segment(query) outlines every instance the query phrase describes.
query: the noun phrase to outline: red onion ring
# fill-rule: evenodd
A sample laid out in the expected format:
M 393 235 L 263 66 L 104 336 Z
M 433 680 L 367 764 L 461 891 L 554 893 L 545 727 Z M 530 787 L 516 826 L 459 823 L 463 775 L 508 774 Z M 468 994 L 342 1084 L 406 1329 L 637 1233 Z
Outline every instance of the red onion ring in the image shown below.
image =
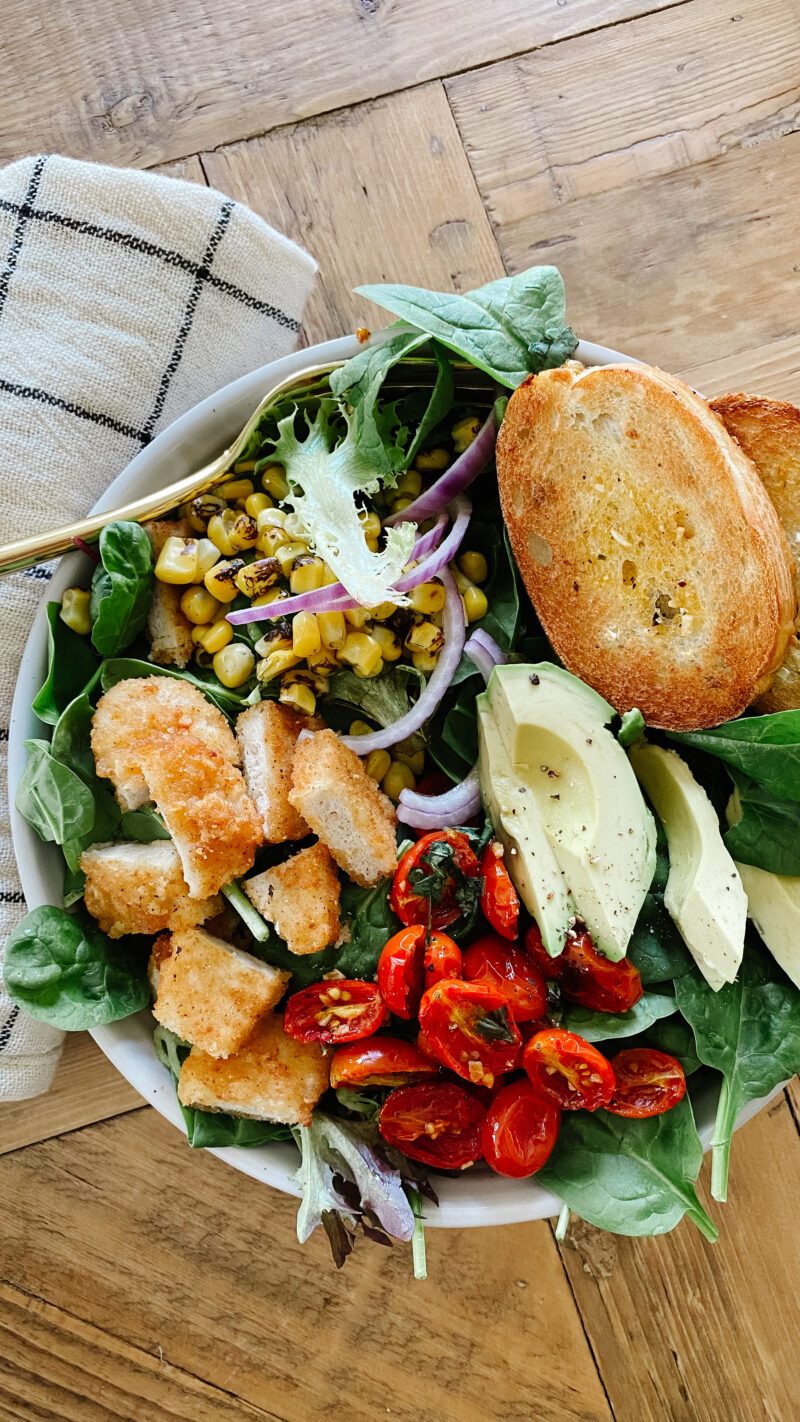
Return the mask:
M 467 448 L 430 488 L 419 495 L 408 507 L 384 521 L 390 526 L 401 520 L 411 520 L 418 523 L 437 512 L 461 493 L 474 481 L 487 465 L 494 450 L 497 436 L 497 422 L 493 408 L 472 444 Z

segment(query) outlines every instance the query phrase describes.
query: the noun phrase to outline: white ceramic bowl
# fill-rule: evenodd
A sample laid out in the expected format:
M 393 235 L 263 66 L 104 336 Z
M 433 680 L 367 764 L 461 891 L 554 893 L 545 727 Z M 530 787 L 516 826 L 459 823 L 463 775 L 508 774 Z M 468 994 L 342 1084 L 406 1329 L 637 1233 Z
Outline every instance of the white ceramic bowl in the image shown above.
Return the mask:
M 176 421 L 130 462 L 95 506 L 98 511 L 114 507 L 193 472 L 223 450 L 236 437 L 269 386 L 311 364 L 348 358 L 361 348 L 353 336 L 295 353 L 235 381 Z M 64 864 L 59 847 L 43 843 L 13 807 L 16 788 L 26 760 L 24 740 L 45 734 L 30 706 L 45 677 L 47 656 L 46 601 L 60 599 L 66 587 L 89 580 L 90 566 L 84 555 L 77 552 L 61 559 L 33 624 L 23 656 L 12 709 L 8 753 L 12 835 L 28 908 L 60 903 Z M 429 1209 L 427 1223 L 441 1227 L 467 1227 L 503 1224 L 548 1217 L 559 1212 L 561 1202 L 532 1181 L 505 1179 L 480 1166 L 455 1179 L 440 1177 L 435 1181 L 441 1208 Z M 171 1077 L 155 1057 L 152 1045 L 153 1020 L 148 1010 L 133 1017 L 95 1029 L 92 1035 L 109 1059 L 146 1100 L 180 1129 L 184 1129 Z M 279 1143 L 254 1149 L 216 1148 L 213 1153 L 237 1169 L 288 1194 L 300 1194 L 294 1179 L 298 1158 L 292 1145 Z M 581 342 L 575 356 L 589 366 L 631 359 L 604 347 Z M 715 1105 L 713 1090 L 694 1105 L 705 1147 L 710 1143 Z M 741 1115 L 739 1125 L 765 1103 L 754 1102 Z

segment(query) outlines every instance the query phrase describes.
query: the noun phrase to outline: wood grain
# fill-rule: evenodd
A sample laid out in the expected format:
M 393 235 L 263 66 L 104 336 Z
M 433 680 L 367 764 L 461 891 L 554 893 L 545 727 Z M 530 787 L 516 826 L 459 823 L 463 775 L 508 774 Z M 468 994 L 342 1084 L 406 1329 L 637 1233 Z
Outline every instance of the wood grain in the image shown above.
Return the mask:
M 0 1104 L 0 1154 L 61 1133 L 74 1130 L 88 1123 L 143 1107 L 143 1100 L 111 1064 L 87 1034 L 76 1033 L 67 1035 L 53 1085 L 48 1092 L 31 1100 Z
M 103 1334 L 102 1357 L 120 1351 L 122 1380 L 146 1354 L 228 1393 L 289 1422 L 309 1422 L 346 1415 L 349 1422 L 372 1422 L 384 1415 L 407 1422 L 553 1422 L 612 1422 L 549 1227 L 543 1223 L 492 1231 L 429 1231 L 429 1279 L 414 1283 L 408 1246 L 359 1248 L 340 1275 L 333 1268 L 320 1230 L 301 1251 L 294 1234 L 296 1202 L 272 1192 L 201 1152 L 192 1152 L 174 1128 L 148 1109 L 4 1157 L 0 1162 L 0 1197 L 4 1202 L 2 1275 L 13 1288 L 37 1295 Z M 70 1342 L 76 1366 L 88 1368 L 91 1350 L 75 1333 Z

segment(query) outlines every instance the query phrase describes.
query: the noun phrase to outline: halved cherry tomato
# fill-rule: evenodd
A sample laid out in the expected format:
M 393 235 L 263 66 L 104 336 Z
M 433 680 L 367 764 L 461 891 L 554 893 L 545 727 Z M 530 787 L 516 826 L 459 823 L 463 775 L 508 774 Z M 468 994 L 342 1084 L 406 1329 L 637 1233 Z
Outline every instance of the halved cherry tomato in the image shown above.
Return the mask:
M 545 980 L 550 981 L 560 978 L 564 963 L 564 952 L 554 957 L 548 954 L 544 946 L 538 925 L 534 923 L 528 930 L 525 936 L 525 950 Z
M 425 985 L 424 974 L 424 964 L 426 929 L 422 923 L 405 928 L 390 938 L 381 952 L 377 972 L 378 983 L 383 1000 L 394 1015 L 409 1020 L 416 1014 Z
M 457 1074 L 478 1085 L 492 1086 L 497 1075 L 514 1069 L 519 1064 L 522 1042 L 520 1032 L 509 1013 L 506 996 L 493 985 L 483 981 L 466 982 L 452 978 L 444 979 L 425 992 L 420 1005 L 419 1020 L 426 1050 L 433 1052 L 438 1060 Z
M 464 888 L 464 880 L 475 880 L 478 889 L 479 869 L 478 862 L 466 836 L 454 830 L 447 829 L 424 834 L 402 857 L 395 872 L 390 897 L 391 907 L 404 925 L 425 924 L 439 930 L 456 921 L 463 911 L 456 898 L 457 887 Z M 415 893 L 413 885 L 414 871 L 419 871 L 422 876 L 439 878 L 432 897 Z M 448 846 L 443 851 L 434 846 Z
M 464 978 L 470 981 L 488 981 L 505 997 L 510 1012 L 517 1023 L 538 1019 L 545 1014 L 547 995 L 545 984 L 537 970 L 523 952 L 493 933 L 480 938 L 468 947 L 464 955 Z
M 556 1142 L 561 1120 L 560 1109 L 537 1093 L 530 1081 L 524 1079 L 505 1086 L 495 1097 L 483 1122 L 482 1137 L 484 1157 L 492 1169 L 503 1175 L 519 1179 L 533 1174 L 545 1164 Z
M 523 1065 L 535 1089 L 546 1099 L 566 1110 L 584 1109 L 593 1111 L 608 1104 L 614 1090 L 615 1082 L 614 1073 L 608 1060 L 592 1045 L 576 1034 L 553 1026 L 538 1033 L 524 1046 Z
M 627 1011 L 642 997 L 643 988 L 638 970 L 627 957 L 613 962 L 597 951 L 588 932 L 584 930 L 570 934 L 563 951 L 557 958 L 551 958 L 545 953 L 538 930 L 534 925 L 526 936 L 526 949 L 548 979 L 557 978 L 564 997 L 593 1010 L 620 1013 Z
M 644 1047 L 624 1050 L 611 1059 L 616 1085 L 607 1109 L 612 1113 L 628 1118 L 643 1118 L 662 1114 L 678 1104 L 685 1094 L 686 1084 L 683 1068 L 674 1057 L 653 1048 Z
M 416 793 L 423 795 L 438 796 L 453 788 L 453 781 L 443 772 L 439 770 L 433 770 L 426 775 L 416 784 Z
M 483 1105 L 464 1088 L 454 1083 L 408 1085 L 391 1092 L 382 1106 L 379 1117 L 380 1131 L 385 1140 L 413 1159 L 428 1165 L 451 1170 L 463 1169 L 478 1160 L 482 1152 L 481 1125 L 485 1112 Z
M 446 977 L 459 978 L 463 976 L 463 961 L 461 949 L 447 934 L 432 932 L 429 938 L 424 957 L 424 973 L 426 989 Z
M 331 1062 L 330 1085 L 334 1088 L 345 1086 L 385 1086 L 398 1087 L 413 1081 L 422 1076 L 437 1075 L 438 1064 L 422 1053 L 413 1043 L 386 1036 L 378 1036 L 363 1043 L 357 1042 L 343 1046 L 336 1051 Z
M 329 1043 L 358 1040 L 369 1036 L 378 1030 L 388 1016 L 388 1011 L 382 1000 L 378 986 L 364 981 L 340 979 L 316 983 L 292 995 L 287 1001 L 284 1018 L 284 1027 L 287 1034 L 299 1041 L 318 1041 Z
M 494 840 L 485 849 L 480 866 L 480 871 L 484 880 L 484 887 L 480 902 L 481 909 L 489 924 L 505 939 L 514 940 L 517 936 L 520 901 L 503 859 L 503 846 Z

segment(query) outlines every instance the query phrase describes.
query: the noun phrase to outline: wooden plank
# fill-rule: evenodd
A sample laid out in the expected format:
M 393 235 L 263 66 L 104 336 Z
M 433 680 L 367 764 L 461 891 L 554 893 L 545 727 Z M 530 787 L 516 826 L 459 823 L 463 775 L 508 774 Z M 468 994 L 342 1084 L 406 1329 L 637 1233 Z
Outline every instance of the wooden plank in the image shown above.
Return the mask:
M 120 1339 L 137 1354 L 162 1355 L 166 1363 L 290 1422 L 309 1422 L 344 1406 L 349 1422 L 373 1422 L 384 1415 L 412 1422 L 565 1422 L 612 1422 L 549 1229 L 545 1223 L 490 1231 L 429 1231 L 429 1277 L 425 1285 L 413 1281 L 409 1247 L 359 1246 L 341 1275 L 334 1271 L 321 1230 L 301 1249 L 294 1235 L 295 1201 L 278 1195 L 201 1152 L 191 1152 L 176 1130 L 151 1111 L 143 1111 L 8 1155 L 0 1161 L 0 1196 L 4 1203 L 2 1275 L 13 1287 L 38 1296 L 103 1332 L 106 1352 Z
M 775 1422 L 797 1416 L 796 1381 L 799 1313 L 796 1284 L 800 1262 L 800 1235 L 793 1225 L 800 1207 L 800 1140 L 783 1096 L 737 1133 L 734 1143 L 728 1204 L 709 1206 L 720 1229 L 719 1242 L 709 1246 L 686 1221 L 662 1239 L 635 1241 L 604 1234 L 578 1222 L 571 1226 L 562 1253 L 579 1308 L 600 1367 L 616 1422 L 717 1422 Z
M 462 291 L 503 274 L 502 264 L 441 85 L 434 83 L 324 119 L 293 126 L 262 138 L 201 155 L 208 182 L 249 205 L 312 252 L 320 264 L 321 279 L 309 305 L 302 337 L 309 342 L 341 334 L 361 324 L 377 329 L 393 319 L 351 292 L 356 284 L 379 281 L 397 281 Z
M 789 400 L 800 405 L 800 343 L 793 333 L 753 350 L 742 351 L 732 356 L 724 356 L 681 372 L 694 388 L 710 397 L 734 390 L 767 395 L 771 398 Z
M 53 1084 L 48 1092 L 34 1099 L 0 1104 L 0 1154 L 18 1149 L 32 1142 L 43 1140 L 66 1131 L 72 1131 L 86 1124 L 143 1107 L 143 1099 L 125 1080 L 101 1052 L 87 1033 L 68 1034 Z
M 158 167 L 157 171 L 164 175 L 205 185 L 206 180 L 201 161 L 198 155 L 192 155 L 172 162 L 163 164 Z
M 146 166 L 268 130 L 293 121 L 603 26 L 676 2 L 672 0 L 570 0 L 569 5 L 543 0 L 505 0 L 488 15 L 483 0 L 396 0 L 391 5 L 379 0 L 319 0 L 313 11 L 278 0 L 244 0 L 220 10 L 202 0 L 145 0 L 122 8 L 111 0 L 78 0 L 66 7 L 39 0 L 9 0 L 4 17 L 5 82 L 0 87 L 0 162 L 40 149 L 93 159 Z

